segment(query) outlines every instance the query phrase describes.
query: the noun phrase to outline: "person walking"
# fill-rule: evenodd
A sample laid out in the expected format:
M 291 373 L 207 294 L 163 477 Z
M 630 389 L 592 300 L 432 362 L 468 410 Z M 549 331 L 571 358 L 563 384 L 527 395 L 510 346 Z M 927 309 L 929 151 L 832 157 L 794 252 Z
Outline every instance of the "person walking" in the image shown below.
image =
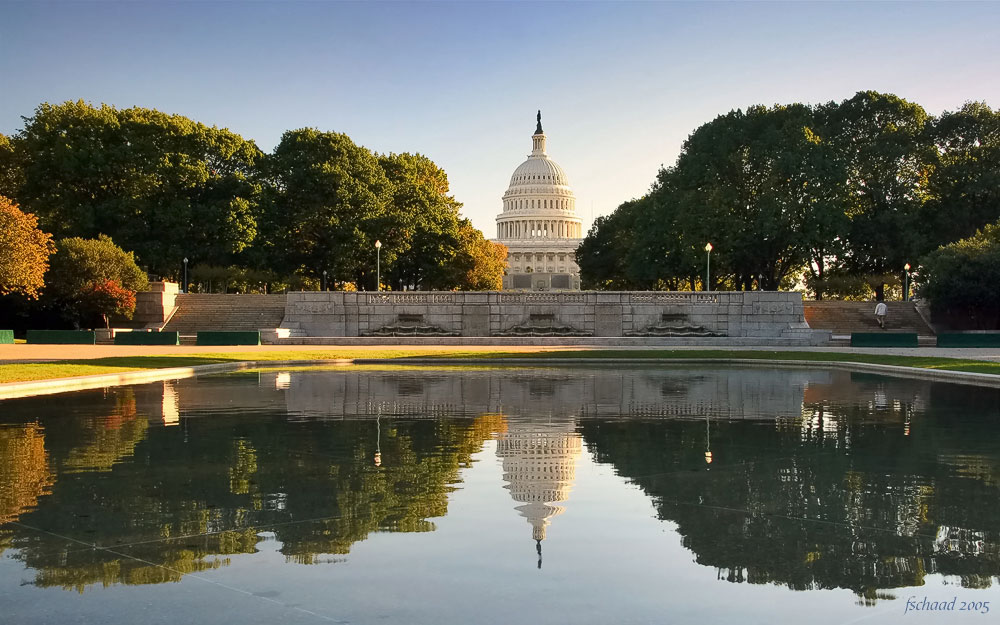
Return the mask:
M 885 330 L 885 323 L 887 312 L 887 304 L 883 301 L 879 300 L 876 305 L 874 312 L 877 321 L 881 329 Z

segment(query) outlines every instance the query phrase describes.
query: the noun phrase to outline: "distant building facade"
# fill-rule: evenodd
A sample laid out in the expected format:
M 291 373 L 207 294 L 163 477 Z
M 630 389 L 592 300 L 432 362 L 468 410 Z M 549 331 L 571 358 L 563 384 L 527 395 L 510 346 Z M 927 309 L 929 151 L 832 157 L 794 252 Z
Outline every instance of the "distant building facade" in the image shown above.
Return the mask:
M 582 240 L 582 222 L 576 212 L 575 199 L 565 171 L 546 154 L 546 137 L 542 130 L 540 110 L 532 140 L 533 147 L 528 159 L 515 169 L 503 198 L 503 211 L 496 217 L 497 227 L 496 241 L 508 247 L 508 271 L 502 282 L 504 290 L 580 290 L 579 268 L 574 255 Z

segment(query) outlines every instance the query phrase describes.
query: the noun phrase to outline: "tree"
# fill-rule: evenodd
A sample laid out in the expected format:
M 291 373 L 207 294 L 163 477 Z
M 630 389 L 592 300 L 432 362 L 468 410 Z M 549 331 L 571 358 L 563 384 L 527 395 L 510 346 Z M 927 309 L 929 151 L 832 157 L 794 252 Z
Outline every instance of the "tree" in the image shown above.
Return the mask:
M 331 281 L 359 283 L 375 290 L 376 257 L 375 240 L 382 240 L 381 262 L 389 271 L 399 254 L 405 252 L 409 245 L 400 223 L 389 214 L 392 187 L 377 159 L 370 151 L 353 143 L 347 135 L 308 128 L 286 132 L 268 161 L 268 174 L 276 191 L 268 207 L 268 237 L 275 241 L 274 262 L 287 272 L 298 271 L 317 279 L 325 269 Z
M 132 252 L 126 252 L 115 244 L 110 237 L 102 235 L 95 239 L 68 238 L 59 241 L 46 278 L 48 282 L 46 298 L 51 306 L 62 309 L 65 315 L 75 323 L 88 322 L 95 316 L 104 317 L 109 314 L 123 314 L 129 318 L 135 304 L 135 292 L 148 289 L 147 275 L 137 266 Z
M 843 179 L 842 196 L 844 209 L 849 222 L 843 235 L 844 251 L 840 263 L 853 274 L 869 277 L 877 298 L 883 297 L 886 274 L 897 273 L 921 253 L 919 215 L 927 196 L 927 180 L 933 164 L 933 151 L 925 132 L 929 117 L 920 106 L 890 94 L 864 91 L 841 103 L 825 105 L 819 112 L 822 135 L 830 142 Z
M 662 169 L 642 206 L 626 202 L 608 219 L 598 220 L 580 249 L 579 264 L 586 285 L 619 288 L 678 288 L 687 282 L 693 290 L 704 270 L 704 244 L 712 242 L 712 281 L 731 289 L 779 289 L 803 274 L 818 298 L 846 284 L 851 291 L 863 278 L 880 297 L 905 265 L 940 243 L 945 233 L 968 232 L 1000 212 L 996 198 L 1000 171 L 1000 126 L 996 113 L 981 104 L 970 104 L 935 125 L 921 107 L 890 94 L 864 91 L 845 101 L 813 107 L 800 104 L 752 107 L 722 115 L 695 130 L 685 142 L 675 166 Z
M 136 302 L 135 292 L 124 288 L 117 280 L 101 280 L 90 283 L 80 294 L 80 311 L 89 316 L 100 316 L 103 320 L 106 328 L 110 327 L 109 317 L 114 314 L 130 319 L 134 313 Z
M 700 251 L 708 241 L 718 250 L 712 258 L 719 276 L 729 273 L 737 289 L 751 289 L 756 282 L 762 289 L 775 290 L 786 276 L 803 265 L 809 257 L 809 243 L 816 237 L 804 231 L 818 205 L 806 178 L 819 139 L 812 130 L 814 122 L 810 108 L 800 104 L 773 107 L 753 106 L 745 112 L 737 110 L 701 126 L 685 142 L 676 167 L 676 186 L 684 195 L 684 219 L 680 224 L 682 237 L 699 236 L 685 247 Z
M 21 169 L 16 160 L 16 155 L 13 144 L 7 136 L 0 134 L 0 195 L 9 198 L 17 197 L 17 191 L 21 182 Z
M 379 156 L 378 160 L 392 187 L 390 218 L 409 245 L 398 251 L 396 261 L 384 272 L 385 282 L 391 286 L 400 284 L 415 285 L 422 289 L 449 289 L 455 286 L 449 264 L 454 262 L 466 242 L 460 233 L 460 203 L 448 194 L 449 186 L 446 173 L 424 155 L 403 153 Z
M 459 233 L 460 247 L 452 264 L 454 276 L 450 281 L 452 287 L 461 290 L 501 290 L 503 276 L 506 271 L 508 249 L 504 245 L 492 242 L 486 239 L 480 230 L 476 229 L 468 220 L 464 219 L 459 223 Z
M 648 205 L 647 200 L 633 200 L 620 205 L 612 215 L 598 217 L 576 251 L 576 262 L 580 268 L 582 288 L 587 289 L 628 289 L 633 287 L 633 282 L 629 279 L 628 260 L 631 254 L 636 251 L 632 240 L 637 235 L 636 220 L 641 206 Z
M 36 216 L 23 212 L 6 197 L 0 196 L 0 259 L 0 295 L 17 294 L 36 300 L 44 284 L 44 278 L 50 256 L 56 251 L 50 235 L 38 229 Z
M 921 218 L 925 249 L 930 249 L 968 237 L 984 226 L 1000 218 L 1000 110 L 994 111 L 983 102 L 968 102 L 957 111 L 944 113 L 929 125 L 928 134 L 936 149 L 937 160 L 929 181 L 929 198 L 924 207 Z
M 1000 220 L 985 227 L 970 237 L 942 247 L 924 257 L 921 262 L 916 283 L 919 294 L 929 300 L 935 313 L 958 317 L 981 329 L 1000 329 L 1000 272 Z
M 261 154 L 254 144 L 224 129 L 204 126 L 185 117 L 137 107 L 120 110 L 108 105 L 97 107 L 81 101 L 39 105 L 32 116 L 24 118 L 25 128 L 12 140 L 15 159 L 21 168 L 16 200 L 37 214 L 43 226 L 58 236 L 91 238 L 105 233 L 137 253 L 139 260 L 157 273 L 176 274 L 185 255 L 202 262 L 226 263 L 249 246 L 256 238 L 260 187 L 256 170 Z
M 823 169 L 828 150 L 814 130 L 816 122 L 809 106 L 795 105 L 769 107 L 758 106 L 730 112 L 698 128 L 685 142 L 676 166 L 662 169 L 647 198 L 622 204 L 610 219 L 598 220 L 580 249 L 579 262 L 584 280 L 588 285 L 618 288 L 681 288 L 685 282 L 693 289 L 704 279 L 705 244 L 714 244 L 712 281 L 740 289 L 776 289 L 812 258 L 825 258 L 836 223 L 837 203 L 831 199 L 830 173 Z

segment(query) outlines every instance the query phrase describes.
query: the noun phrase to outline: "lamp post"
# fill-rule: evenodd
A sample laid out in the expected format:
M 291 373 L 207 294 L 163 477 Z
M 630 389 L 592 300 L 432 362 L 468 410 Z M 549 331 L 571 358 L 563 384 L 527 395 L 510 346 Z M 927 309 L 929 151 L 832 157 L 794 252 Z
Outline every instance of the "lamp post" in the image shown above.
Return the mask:
M 706 450 L 704 456 L 706 464 L 711 464 L 713 461 L 713 455 L 710 446 L 710 423 L 708 414 L 706 414 Z
M 705 290 L 710 292 L 710 254 L 713 248 L 712 244 L 709 241 L 704 248 L 707 254 L 706 269 L 706 273 Z
M 908 282 L 908 275 L 911 268 L 910 264 L 906 263 L 904 266 L 904 286 L 903 301 L 909 301 Z
M 326 291 L 327 289 L 327 277 L 328 273 L 327 270 L 323 270 L 322 273 L 322 283 L 321 290 Z
M 184 268 L 184 283 L 182 291 L 184 293 L 188 293 L 188 264 L 189 260 L 186 256 L 183 260 Z
M 380 292 L 380 249 L 382 245 L 380 240 L 376 240 L 375 245 L 377 252 L 377 281 L 376 290 Z

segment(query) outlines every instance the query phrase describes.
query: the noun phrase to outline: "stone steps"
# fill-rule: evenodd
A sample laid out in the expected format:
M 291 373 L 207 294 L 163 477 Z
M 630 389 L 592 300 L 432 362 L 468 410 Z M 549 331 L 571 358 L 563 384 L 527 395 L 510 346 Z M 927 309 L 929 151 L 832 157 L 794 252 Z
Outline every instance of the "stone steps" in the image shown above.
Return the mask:
M 831 301 L 813 302 L 805 301 L 804 306 L 805 319 L 811 328 L 829 330 L 836 336 L 849 335 L 854 332 L 909 332 L 928 337 L 935 335 L 933 331 L 920 316 L 912 302 L 887 302 L 886 330 L 879 327 L 874 314 L 874 303 L 866 302 L 853 302 Z
M 262 329 L 271 329 L 279 327 L 284 317 L 286 295 L 184 294 L 178 294 L 175 303 L 178 309 L 163 329 L 167 331 L 176 331 L 183 335 L 194 335 L 200 331 L 254 331 Z

